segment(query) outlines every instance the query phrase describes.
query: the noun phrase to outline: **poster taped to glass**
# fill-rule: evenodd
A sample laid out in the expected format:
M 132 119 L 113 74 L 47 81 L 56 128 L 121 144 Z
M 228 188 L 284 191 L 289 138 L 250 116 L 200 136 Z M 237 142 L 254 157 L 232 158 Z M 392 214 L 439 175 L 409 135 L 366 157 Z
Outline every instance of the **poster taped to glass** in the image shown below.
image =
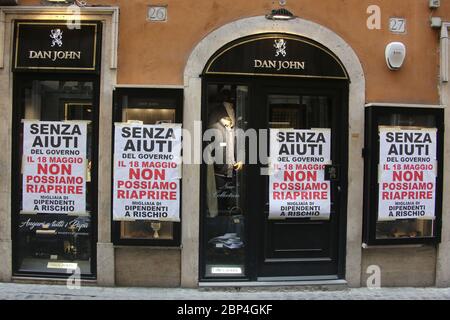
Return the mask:
M 87 129 L 87 121 L 62 122 L 23 120 L 24 139 L 22 164 L 23 184 L 22 213 L 32 213 L 65 214 L 79 215 L 86 214 Z
M 331 210 L 331 188 L 330 181 L 325 181 L 325 166 L 331 164 L 330 154 L 331 150 L 331 129 L 296 130 L 290 129 L 270 129 L 270 179 L 269 198 L 270 208 L 269 219 L 308 218 L 329 219 Z
M 113 217 L 115 221 L 157 220 L 162 221 L 180 221 L 179 213 L 180 195 L 182 133 L 181 124 L 144 125 L 137 123 L 115 123 L 114 169 L 113 206 Z
M 437 166 L 437 128 L 412 129 L 393 127 L 379 127 L 380 145 L 379 174 L 379 198 L 378 221 L 405 219 L 435 219 L 435 213 Z

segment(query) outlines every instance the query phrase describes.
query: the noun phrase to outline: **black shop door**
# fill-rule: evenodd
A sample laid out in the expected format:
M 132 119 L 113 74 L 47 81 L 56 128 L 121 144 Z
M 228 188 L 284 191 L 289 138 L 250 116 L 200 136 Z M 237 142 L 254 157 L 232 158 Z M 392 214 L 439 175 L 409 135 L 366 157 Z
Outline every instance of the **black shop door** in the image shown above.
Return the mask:
M 255 198 L 249 208 L 255 228 L 250 231 L 250 241 L 254 242 L 252 246 L 255 250 L 255 277 L 260 281 L 283 280 L 332 280 L 344 277 L 346 197 L 347 181 L 347 161 L 348 119 L 344 89 L 334 88 L 295 86 L 291 83 L 277 83 L 272 86 L 262 85 L 257 89 L 258 97 L 252 106 L 254 125 L 262 129 L 300 129 L 304 130 L 329 129 L 331 142 L 330 153 L 330 165 L 324 170 L 328 171 L 325 179 L 330 182 L 330 211 L 329 217 L 289 217 L 280 219 L 269 217 L 270 180 L 269 174 L 264 174 L 265 165 L 253 165 L 248 173 L 254 192 L 247 193 Z

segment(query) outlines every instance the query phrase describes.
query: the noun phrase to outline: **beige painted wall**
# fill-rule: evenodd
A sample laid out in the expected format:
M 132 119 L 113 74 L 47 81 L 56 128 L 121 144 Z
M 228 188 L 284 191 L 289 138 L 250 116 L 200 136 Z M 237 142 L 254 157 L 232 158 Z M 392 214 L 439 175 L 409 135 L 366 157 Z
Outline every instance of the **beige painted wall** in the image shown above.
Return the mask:
M 438 32 L 428 26 L 429 11 L 425 0 L 410 0 L 406 1 L 376 0 L 382 10 L 383 30 L 370 31 L 366 28 L 367 6 L 375 1 L 368 0 L 326 0 L 322 1 L 306 0 L 288 1 L 288 8 L 302 18 L 321 24 L 337 33 L 353 48 L 361 62 L 366 79 L 365 102 L 373 101 L 439 104 L 438 83 Z M 184 85 L 183 72 L 189 56 L 196 45 L 211 32 L 230 22 L 243 18 L 263 15 L 273 8 L 272 1 L 261 0 L 239 1 L 199 0 L 195 2 L 180 0 L 166 0 L 161 3 L 169 4 L 169 21 L 165 23 L 150 23 L 145 20 L 147 0 L 110 0 L 96 0 L 94 4 L 108 4 L 120 6 L 121 13 L 119 49 L 118 84 L 160 85 L 165 84 Z M 179 251 L 113 248 L 109 243 L 109 177 L 104 176 L 103 183 L 104 189 L 99 203 L 102 208 L 100 237 L 102 252 L 107 252 L 104 258 L 98 257 L 108 271 L 103 282 L 108 285 L 114 283 L 114 266 L 116 283 L 122 285 L 177 286 L 180 282 L 181 255 Z M 362 252 L 362 265 L 358 247 L 360 243 L 360 220 L 356 216 L 361 199 L 354 199 L 348 203 L 353 206 L 356 230 L 350 229 L 352 252 L 357 252 L 351 272 L 354 282 L 358 282 L 361 274 L 361 283 L 365 283 L 367 265 L 376 264 L 382 268 L 382 285 L 433 285 L 436 266 L 436 250 L 431 247 L 395 249 L 369 249 Z M 384 59 L 384 48 L 387 43 L 395 40 L 404 41 L 408 48 L 408 54 L 404 69 L 398 72 L 387 71 Z M 404 35 L 392 35 L 386 28 L 389 16 L 405 16 L 408 20 L 408 33 Z M 197 260 L 189 260 L 192 253 L 186 249 L 182 251 L 187 262 L 184 266 L 186 286 L 195 285 L 197 279 L 190 277 L 197 272 Z M 183 224 L 183 233 L 188 235 L 184 242 L 185 248 L 199 248 L 195 236 L 198 231 L 197 224 Z M 358 134 L 353 142 L 358 150 L 362 141 L 362 118 L 357 114 L 350 132 Z M 101 161 L 109 173 L 110 148 L 104 139 Z M 110 95 L 104 100 L 102 117 L 105 127 L 110 119 Z M 10 250 L 9 230 L 0 230 L 4 237 L 4 242 L 0 236 L 0 256 L 2 250 Z M 154 271 L 161 267 L 162 262 L 171 266 L 165 278 L 154 278 Z M 6 203 L 5 214 L 9 205 L 9 187 L 7 183 L 0 191 L 2 203 Z M 435 13 L 450 20 L 450 2 L 443 2 L 443 7 Z M 0 137 L 8 146 L 11 128 L 5 125 L 0 132 Z M 196 181 L 199 168 L 193 168 L 184 177 L 185 181 Z M 355 163 L 354 173 L 361 172 L 360 153 L 351 153 Z M 361 175 L 353 175 L 351 179 L 357 188 L 361 187 Z M 9 94 L 11 88 L 9 83 L 0 83 L 0 90 Z M 21 0 L 22 5 L 38 5 L 40 0 Z M 9 110 L 10 105 L 7 99 L 0 102 L 1 110 Z M 9 123 L 10 113 L 2 113 L 2 119 Z M 107 87 L 103 87 L 105 94 L 111 90 Z M 198 85 L 193 83 L 190 88 Z
M 440 287 L 450 287 L 450 204 L 448 201 L 444 201 L 443 206 L 443 213 L 442 218 L 443 222 L 442 237 L 442 241 L 438 247 L 437 274 L 436 284 Z M 441 83 L 441 104 L 446 108 L 445 118 L 446 116 L 445 123 L 446 128 L 445 137 L 446 145 L 444 149 L 444 173 L 444 187 L 443 191 L 444 195 L 448 195 L 450 191 L 450 121 L 450 115 L 449 111 L 450 103 L 450 82 Z M 448 29 L 450 32 L 450 19 L 448 22 Z M 449 53 L 450 53 L 450 43 L 447 48 Z M 450 73 L 450 65 L 448 70 Z M 450 54 L 448 58 L 450 59 Z
M 180 286 L 181 272 L 181 256 L 180 249 L 158 249 L 141 247 L 120 247 L 115 249 L 115 281 L 117 286 L 159 287 L 176 287 Z
M 438 31 L 430 28 L 428 21 L 430 14 L 428 7 L 428 0 L 407 0 L 403 1 L 383 0 L 288 0 L 287 8 L 301 18 L 323 25 L 338 34 L 354 49 L 361 61 L 366 75 L 367 87 L 366 101 L 401 102 L 439 104 L 437 76 L 438 70 Z M 213 0 L 199 0 L 195 1 L 173 0 L 152 1 L 144 0 L 91 0 L 87 3 L 116 5 L 120 7 L 120 40 L 118 78 L 118 84 L 183 84 L 182 74 L 189 55 L 198 42 L 208 34 L 219 27 L 242 18 L 264 15 L 274 8 L 278 7 L 278 0 L 237 0 L 233 1 Z M 403 41 L 408 49 L 408 53 L 405 68 L 398 72 L 390 72 L 386 67 L 384 56 L 384 47 L 391 41 Z M 146 8 L 149 3 L 168 4 L 169 16 L 167 23 L 150 23 L 146 21 Z M 373 4 L 380 5 L 382 16 L 382 29 L 371 31 L 366 27 L 367 7 Z M 401 16 L 408 19 L 408 31 L 406 35 L 395 35 L 390 33 L 387 27 L 389 18 L 393 16 Z M 442 7 L 433 14 L 450 21 L 450 1 L 442 1 Z M 20 0 L 23 5 L 38 5 L 41 0 Z
M 435 285 L 436 271 L 436 248 L 432 246 L 422 246 L 424 247 L 404 248 L 373 248 L 363 250 L 362 265 L 361 285 L 366 287 L 367 279 L 369 275 L 366 271 L 369 266 L 374 265 L 379 266 L 381 270 L 381 287 L 426 287 Z

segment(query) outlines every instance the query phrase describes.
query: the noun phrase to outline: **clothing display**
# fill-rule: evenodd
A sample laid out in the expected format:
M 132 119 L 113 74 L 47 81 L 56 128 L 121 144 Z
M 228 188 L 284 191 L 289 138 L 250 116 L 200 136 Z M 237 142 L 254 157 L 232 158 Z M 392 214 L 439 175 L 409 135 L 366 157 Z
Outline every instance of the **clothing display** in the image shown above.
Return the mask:
M 208 128 L 216 130 L 221 134 L 215 136 L 215 145 L 214 164 L 207 164 L 207 188 L 213 192 L 208 192 L 207 202 L 209 217 L 217 217 L 220 212 L 226 212 L 232 207 L 236 205 L 235 200 L 236 196 L 236 183 L 234 165 L 236 163 L 235 156 L 235 131 L 236 119 L 234 105 L 230 102 L 225 101 L 212 106 L 212 111 L 209 117 Z
M 234 249 L 239 249 L 245 246 L 244 245 L 244 244 L 240 237 L 236 236 L 238 235 L 234 233 L 228 233 L 224 235 L 210 239 L 208 243 L 214 245 L 216 249 L 217 248 L 224 248 L 233 250 Z

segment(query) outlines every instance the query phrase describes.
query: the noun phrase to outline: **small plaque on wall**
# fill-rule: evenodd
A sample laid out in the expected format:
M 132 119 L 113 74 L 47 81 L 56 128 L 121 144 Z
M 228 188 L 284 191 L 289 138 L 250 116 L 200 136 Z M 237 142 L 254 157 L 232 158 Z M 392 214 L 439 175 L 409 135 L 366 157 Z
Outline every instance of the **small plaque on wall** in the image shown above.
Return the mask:
M 148 11 L 148 15 L 147 17 L 148 21 L 155 22 L 166 22 L 168 17 L 168 13 L 167 6 L 163 6 L 159 5 L 160 6 L 149 6 Z
M 389 23 L 389 28 L 392 33 L 401 34 L 405 34 L 406 32 L 406 20 L 405 18 L 401 18 L 393 17 L 395 18 L 390 18 Z

